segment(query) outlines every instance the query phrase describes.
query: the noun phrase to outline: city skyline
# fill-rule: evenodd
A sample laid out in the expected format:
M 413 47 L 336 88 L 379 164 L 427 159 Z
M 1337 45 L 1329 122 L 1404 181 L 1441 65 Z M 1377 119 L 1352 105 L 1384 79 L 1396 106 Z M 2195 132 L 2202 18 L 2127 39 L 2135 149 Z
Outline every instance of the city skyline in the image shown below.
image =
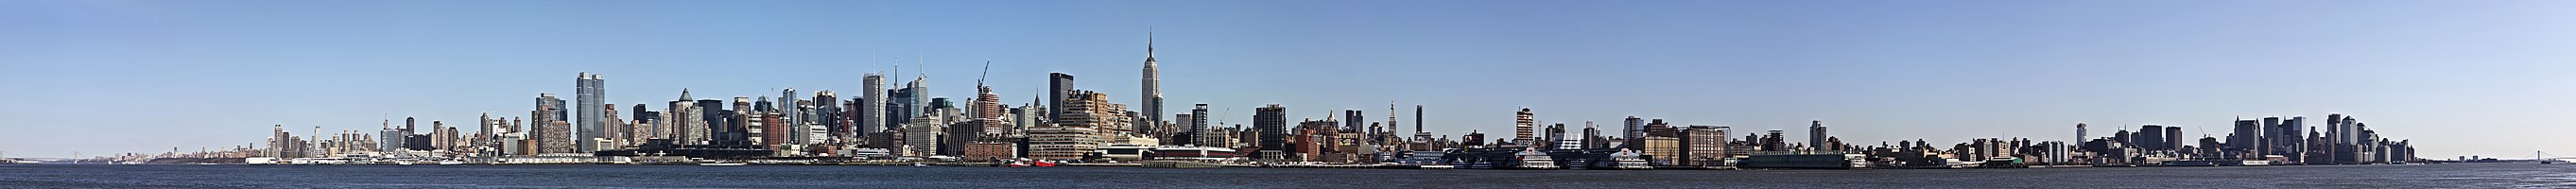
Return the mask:
M 1640 19 L 1623 24 L 1573 23 L 1574 17 L 1540 26 L 1625 26 L 1686 31 L 1607 31 L 1537 29 L 1415 13 L 1392 16 L 1440 21 L 1446 27 L 1505 27 L 1549 32 L 1464 32 L 1489 36 L 1422 35 L 1461 29 L 1332 30 L 1317 36 L 1245 31 L 1267 27 L 1210 23 L 1221 20 L 1106 13 L 1147 8 L 1106 8 L 1086 13 L 1096 25 L 1049 25 L 1076 31 L 1021 38 L 1083 37 L 1017 42 L 1009 40 L 974 41 L 978 34 L 935 34 L 979 30 L 938 21 L 859 21 L 861 28 L 798 28 L 797 23 L 751 24 L 760 30 L 662 28 L 672 36 L 762 33 L 761 30 L 867 30 L 927 26 L 872 34 L 799 33 L 798 36 L 858 43 L 838 46 L 773 38 L 693 37 L 694 42 L 659 42 L 622 50 L 562 50 L 597 45 L 498 47 L 484 39 L 412 48 L 398 43 L 474 36 L 389 31 L 396 26 L 358 24 L 318 32 L 176 24 L 189 21 L 244 21 L 258 18 L 301 18 L 287 21 L 336 24 L 348 20 L 303 17 L 311 14 L 189 18 L 34 11 L 64 20 L 12 19 L 18 22 L 51 23 L 33 29 L 0 29 L 0 36 L 145 37 L 153 33 L 120 29 L 213 28 L 166 44 L 268 45 L 269 50 L 234 51 L 239 55 L 201 46 L 157 46 L 160 42 L 111 40 L 109 44 L 77 45 L 80 39 L 0 46 L 1 60 L 47 73 L 8 74 L 8 97 L 62 110 L 23 109 L 0 118 L 13 120 L 10 128 L 35 132 L 0 134 L 0 148 L 13 156 L 91 155 L 260 142 L 260 127 L 283 124 L 289 131 L 320 125 L 323 131 L 368 130 L 367 123 L 418 116 L 422 122 L 470 120 L 484 112 L 513 117 L 536 94 L 577 95 L 574 85 L 563 85 L 564 73 L 599 73 L 607 82 L 603 105 L 659 104 L 692 89 L 699 98 L 763 97 L 782 89 L 860 94 L 861 73 L 901 73 L 894 60 L 927 78 L 931 96 L 961 100 L 975 97 L 967 79 L 983 61 L 993 60 L 993 73 L 988 81 L 1006 105 L 1045 93 L 1044 75 L 1055 71 L 1082 77 L 1073 90 L 1101 91 L 1111 102 L 1137 106 L 1143 95 L 1116 91 L 1159 91 L 1171 104 L 1211 104 L 1211 122 L 1250 127 L 1254 107 L 1284 103 L 1286 120 L 1329 119 L 1342 110 L 1370 110 L 1381 102 L 1427 106 L 1432 135 L 1455 137 L 1474 129 L 1491 135 L 1510 129 L 1512 112 L 1526 106 L 1538 112 L 1535 125 L 1600 122 L 1631 116 L 1667 120 L 1679 125 L 1726 125 L 1740 131 L 1799 130 L 1813 119 L 1834 122 L 1835 134 L 1848 142 L 1924 140 L 1945 142 L 2007 136 L 2059 141 L 2078 122 L 2100 127 L 2094 134 L 2153 124 L 2186 127 L 2187 135 L 2224 134 L 2236 117 L 2370 115 L 2392 138 L 2425 139 L 2421 146 L 2426 158 L 2458 155 L 2513 156 L 2531 150 L 2551 151 L 2544 134 L 2569 130 L 2546 127 L 2569 110 L 2529 109 L 2569 103 L 2543 94 L 2565 94 L 2570 84 L 2547 82 L 2568 69 L 2536 54 L 2296 55 L 2321 51 L 2289 51 L 2277 56 L 2111 44 L 2144 52 L 2089 52 L 2045 49 L 2080 47 L 2076 40 L 1965 35 L 1935 40 L 1980 38 L 2069 41 L 2005 43 L 2008 49 L 1948 50 L 1949 55 L 1919 48 L 1979 43 L 1966 41 L 1920 43 L 1837 41 L 1887 49 L 1863 50 L 1853 58 L 1834 55 L 1829 48 L 1772 41 L 1783 48 L 1687 45 L 1683 41 L 1741 40 L 1733 37 L 1685 36 L 1686 31 L 1731 31 L 1681 25 L 1698 22 Z M 139 108 L 218 109 L 209 113 L 184 113 L 167 119 L 102 119 L 99 115 Z M 372 31 L 416 37 L 327 36 L 359 42 L 261 41 L 274 35 Z M 2075 63 L 2072 57 L 2186 55 L 2150 65 Z M 1140 55 L 1167 59 L 1157 62 L 1162 90 L 1140 89 L 1135 59 Z M 569 30 L 616 30 L 585 27 L 723 26 L 732 22 L 650 21 L 560 28 Z M 2526 60 L 2454 63 L 2366 60 L 2363 59 L 2470 58 L 2461 55 L 2511 55 Z M 1488 38 L 1607 49 L 1469 46 Z M 2247 77 L 2226 74 L 2305 73 L 2290 70 L 2314 69 L 2342 79 Z M 729 9 L 663 10 L 676 16 L 764 16 Z M 201 51 L 168 55 L 209 60 L 178 60 L 104 55 L 152 51 Z M 2281 61 L 2345 60 L 2365 63 L 2260 63 L 2231 57 L 2292 56 Z M 2209 24 L 2299 23 L 2303 20 L 2217 21 L 2219 17 L 2169 18 Z M 1592 10 L 1684 14 L 1680 9 L 1615 5 Z M 2284 41 L 2340 42 L 2369 36 L 2302 36 Z M 957 23 L 1044 22 L 993 17 L 953 18 Z M 565 41 L 639 40 L 661 35 L 614 35 Z M 2025 26 L 2061 31 L 2094 25 L 2061 22 Z M 1716 61 L 1780 61 L 1781 63 L 1649 63 L 1710 58 Z M 1250 39 L 1264 34 L 1323 41 L 1299 43 Z M 1463 13 L 1521 10 L 1528 7 L 1472 7 Z M 1836 36 L 1754 32 L 1809 40 Z M 2193 40 L 2230 37 L 2123 34 Z M 939 36 L 884 44 L 865 43 L 909 36 Z M 1630 44 L 1713 51 L 1619 48 Z M 33 120 L 100 120 L 97 124 L 63 124 Z M 2363 52 L 2428 49 L 2383 47 L 2344 50 Z M 1876 28 L 1867 26 L 1828 26 L 1820 30 L 1841 31 Z M 445 56 L 435 52 L 464 51 L 492 56 Z M 2461 133 L 2460 130 L 2528 130 L 2533 132 Z M 1139 42 L 1171 52 L 1136 52 Z M 299 54 L 383 54 L 298 58 Z M 112 5 L 51 5 L 83 8 L 133 8 Z M 106 23 L 115 19 L 145 19 L 159 23 Z M 2008 56 L 2002 53 L 2043 52 L 2041 58 Z M 2445 73 L 2445 76 L 2406 75 L 2398 70 Z M 337 43 L 362 49 L 315 49 Z M 1452 42 L 1438 45 L 1404 46 L 1407 42 Z M 704 53 L 652 54 L 666 51 L 706 50 Z M 2275 33 L 2324 29 L 2273 28 Z M 2210 86 L 2231 90 L 2168 90 Z M 1455 37 L 1446 39 L 1395 40 L 1406 37 Z M 108 48 L 141 46 L 150 50 L 128 51 Z M 2557 41 L 2570 37 L 2519 35 Z M 1018 43 L 1058 48 L 1013 48 Z M 1364 24 L 1412 24 L 1411 22 L 1351 22 Z M 1599 37 L 1598 35 L 1643 35 L 1639 38 Z M 1790 56 L 1753 55 L 1756 52 L 1788 53 Z M 1487 53 L 1534 53 L 1535 55 L 1478 55 Z M 1161 18 L 1130 21 L 1106 18 Z

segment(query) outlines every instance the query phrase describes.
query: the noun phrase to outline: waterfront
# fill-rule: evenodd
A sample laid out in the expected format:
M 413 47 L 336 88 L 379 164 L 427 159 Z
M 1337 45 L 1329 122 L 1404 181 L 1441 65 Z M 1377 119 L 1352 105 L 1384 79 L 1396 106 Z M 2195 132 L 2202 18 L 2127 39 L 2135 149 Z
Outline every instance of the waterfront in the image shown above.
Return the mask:
M 1932 170 L 1658 170 L 1646 171 L 1568 170 L 1543 171 L 1475 170 L 1295 169 L 1279 168 L 1158 169 L 1126 167 L 1062 167 L 1038 168 L 859 166 L 754 166 L 732 167 L 603 165 L 435 166 L 157 165 L 0 165 L 0 186 L 19 188 L 319 188 L 342 187 L 379 188 L 594 187 L 681 188 L 1068 188 L 1144 187 L 1153 188 L 1509 188 L 1522 187 L 1563 188 L 1919 188 L 1926 187 L 1957 188 L 2576 188 L 2576 165 L 2502 164 L 2475 164 L 2322 166 L 1984 169 Z

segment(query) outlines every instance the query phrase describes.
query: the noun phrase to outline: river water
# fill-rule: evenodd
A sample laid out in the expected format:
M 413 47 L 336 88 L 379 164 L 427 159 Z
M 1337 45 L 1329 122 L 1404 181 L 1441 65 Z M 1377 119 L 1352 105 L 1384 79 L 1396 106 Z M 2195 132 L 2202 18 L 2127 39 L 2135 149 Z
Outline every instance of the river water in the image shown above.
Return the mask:
M 1416 170 L 1257 168 L 1166 169 L 1123 167 L 1060 167 L 1038 168 L 858 166 L 750 166 L 728 167 L 603 165 L 427 166 L 151 165 L 0 165 L 0 188 L 563 188 L 1100 188 L 1682 188 L 2576 188 L 2576 165 L 2504 164 L 2223 167 L 2074 168 L 1926 170 L 1666 170 L 1635 171 L 1601 170 Z

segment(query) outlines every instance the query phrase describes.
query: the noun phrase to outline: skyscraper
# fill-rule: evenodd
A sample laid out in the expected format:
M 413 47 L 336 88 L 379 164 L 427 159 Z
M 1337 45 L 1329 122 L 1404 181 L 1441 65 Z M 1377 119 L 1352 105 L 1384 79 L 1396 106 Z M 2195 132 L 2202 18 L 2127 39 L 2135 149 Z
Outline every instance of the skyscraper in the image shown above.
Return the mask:
M 2142 150 L 2147 150 L 2151 151 L 2160 150 L 2166 150 L 2164 144 L 2168 143 L 2162 140 L 2166 139 L 2163 126 L 2159 125 L 2150 124 L 2141 126 L 2141 130 L 2137 132 L 2137 136 L 2133 138 Z
M 1188 120 L 1182 120 L 1190 123 L 1192 135 L 1201 136 L 1195 143 L 1201 146 L 1226 147 L 1222 142 L 1214 141 L 1210 135 L 1219 135 L 1210 131 L 1209 127 L 1215 127 L 1208 124 L 1208 117 L 1213 116 L 1209 113 L 1208 104 L 1204 103 L 1197 103 L 1190 113 L 1195 116 L 1186 119 Z
M 1258 140 L 1260 159 L 1269 160 L 1276 160 L 1284 157 L 1287 147 L 1287 139 L 1289 135 L 1284 117 L 1286 111 L 1285 107 L 1279 104 L 1270 104 L 1256 109 L 1256 114 L 1254 118 L 1255 129 L 1259 130 Z
M 2074 139 L 2069 141 L 2075 141 L 2080 142 L 2090 140 L 2087 137 L 2086 124 L 2082 123 L 2078 123 L 2076 126 L 2076 134 Z
M 1830 136 L 1827 132 L 1827 127 L 1822 125 L 1820 120 L 1811 120 L 1810 134 L 1811 134 L 1809 143 L 1805 144 L 1812 150 L 1821 151 L 1827 149 L 1824 145 L 1827 145 L 1826 138 Z
M 1516 144 L 1527 145 L 1534 145 L 1535 140 L 1534 131 L 1536 124 L 1534 118 L 1534 114 L 1532 110 L 1528 108 L 1522 108 L 1516 115 L 1515 129 L 1516 131 L 1515 137 L 1511 141 Z
M 862 101 L 859 105 L 862 109 L 853 111 L 860 111 L 860 117 L 857 124 L 861 125 L 858 131 L 853 131 L 859 136 L 865 136 L 869 133 L 881 132 L 886 129 L 887 119 L 886 109 L 887 99 L 886 90 L 884 86 L 883 75 L 874 73 L 868 73 L 863 76 L 864 83 Z
M 1074 90 L 1074 77 L 1068 74 L 1057 72 L 1049 74 L 1049 89 L 1048 106 L 1049 110 L 1046 118 L 1051 122 L 1059 123 L 1063 122 L 1061 115 L 1065 112 L 1064 107 L 1064 102 L 1068 96 L 1066 95 Z
M 1624 119 L 1624 133 L 1622 137 L 1625 139 L 1632 140 L 1643 139 L 1645 136 L 1644 119 L 1634 116 L 1629 116 Z
M 2165 127 L 2166 131 L 2162 134 L 2166 137 L 2163 141 L 2167 143 L 2160 145 L 2164 150 L 2181 150 L 2181 147 L 2188 141 L 2183 139 L 2184 137 L 2181 126 L 2171 126 Z
M 1146 119 L 1139 120 L 1137 126 L 1139 131 L 1155 136 L 1167 136 L 1168 133 L 1162 133 L 1164 129 L 1159 125 L 1163 120 L 1163 111 L 1162 96 L 1159 91 L 1159 81 L 1157 64 L 1154 57 L 1152 37 L 1149 30 L 1148 56 L 1142 69 L 1142 91 L 1140 99 L 1141 112 Z
M 577 97 L 579 120 L 579 137 L 576 141 L 579 152 L 588 152 L 597 151 L 602 148 L 592 141 L 604 140 L 608 131 L 605 126 L 610 115 L 603 114 L 604 102 L 604 80 L 597 74 L 582 72 L 577 77 Z
M 2227 154 L 2250 155 L 2257 158 L 2261 154 L 2260 147 L 2263 146 L 2261 138 L 2266 135 L 2265 122 L 2267 119 L 2277 125 L 2277 118 L 2268 118 L 2264 120 L 2258 120 L 2242 119 L 2235 122 L 2232 133 L 2226 141 L 2224 149 Z M 2211 146 L 2204 146 L 2204 148 L 2211 148 Z
M 549 93 L 542 93 L 537 99 L 538 106 L 533 115 L 538 123 L 530 134 L 537 139 L 538 153 L 572 153 L 578 150 L 572 135 L 563 110 L 564 101 Z

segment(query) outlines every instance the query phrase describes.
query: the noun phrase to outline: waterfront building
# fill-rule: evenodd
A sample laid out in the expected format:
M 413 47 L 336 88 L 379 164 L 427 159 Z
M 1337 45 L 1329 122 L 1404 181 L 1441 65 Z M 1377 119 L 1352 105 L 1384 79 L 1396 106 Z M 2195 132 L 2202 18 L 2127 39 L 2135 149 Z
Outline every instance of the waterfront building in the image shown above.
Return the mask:
M 1727 132 L 1732 128 L 1725 126 L 1690 125 L 1683 129 L 1679 139 L 1683 144 L 1679 145 L 1680 158 L 1676 165 L 1695 166 L 1713 166 L 1722 165 L 1725 158 L 1729 156 L 1730 143 Z
M 588 152 L 597 151 L 602 148 L 591 141 L 606 140 L 608 129 L 604 127 L 610 122 L 606 119 L 614 115 L 604 114 L 604 80 L 597 74 L 582 72 L 577 77 L 577 95 L 576 100 L 579 113 L 578 125 L 579 135 L 577 141 L 581 141 L 576 146 L 579 152 Z

